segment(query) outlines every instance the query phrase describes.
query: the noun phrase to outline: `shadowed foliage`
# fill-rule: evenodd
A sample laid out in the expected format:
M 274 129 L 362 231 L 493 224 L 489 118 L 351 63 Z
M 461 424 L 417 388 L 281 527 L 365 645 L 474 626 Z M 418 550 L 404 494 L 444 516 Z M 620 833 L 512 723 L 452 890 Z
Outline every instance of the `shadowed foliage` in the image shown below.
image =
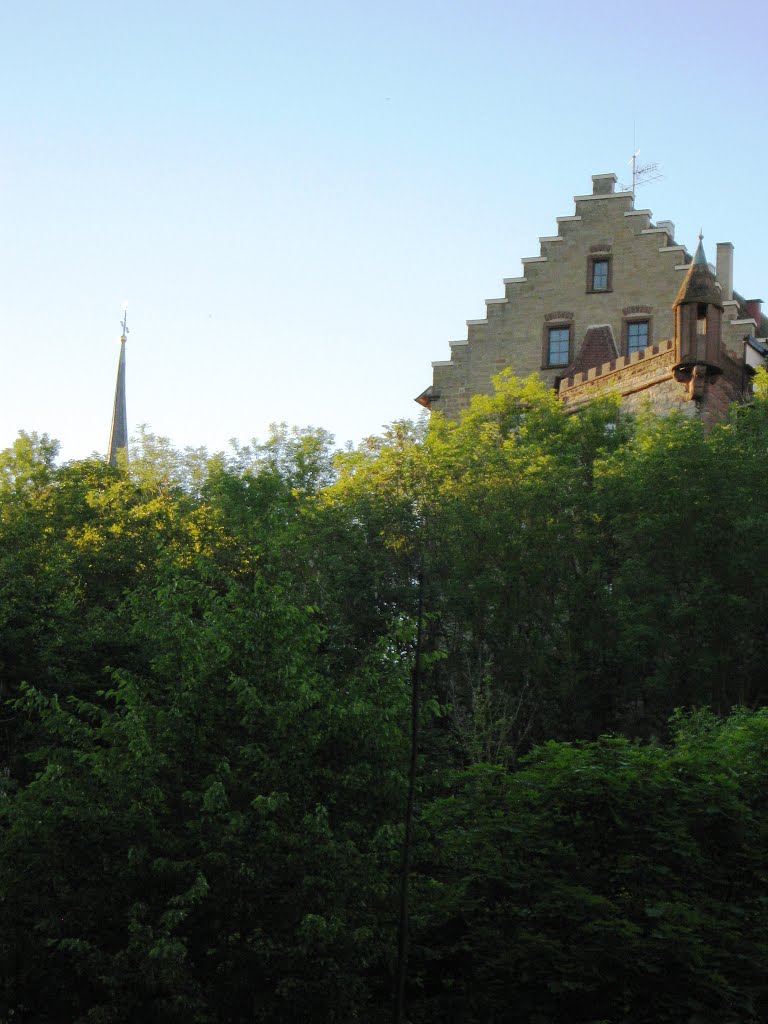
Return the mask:
M 694 421 L 627 417 L 608 399 L 570 417 L 540 383 L 504 377 L 457 422 L 395 423 L 381 436 L 339 453 L 325 431 L 275 426 L 270 437 L 220 453 L 181 451 L 144 430 L 121 468 L 93 460 L 57 465 L 54 441 L 25 433 L 0 458 L 0 969 L 0 1020 L 54 1022 L 380 1022 L 391 1021 L 419 579 L 423 576 L 423 651 L 406 1014 L 408 1021 L 472 1024 L 756 1024 L 766 1019 L 766 715 L 766 682 L 768 401 L 760 378 L 754 403 L 706 435 Z

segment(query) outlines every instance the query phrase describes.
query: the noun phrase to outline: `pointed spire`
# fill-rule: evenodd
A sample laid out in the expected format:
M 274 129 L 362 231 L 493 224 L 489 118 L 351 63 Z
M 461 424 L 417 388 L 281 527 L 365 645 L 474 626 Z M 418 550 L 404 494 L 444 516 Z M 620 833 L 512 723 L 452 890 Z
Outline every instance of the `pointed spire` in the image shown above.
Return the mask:
M 108 463 L 113 466 L 117 466 L 118 451 L 122 449 L 127 452 L 128 442 L 126 403 L 125 352 L 128 331 L 127 324 L 127 303 L 123 307 L 124 315 L 121 324 L 122 333 L 120 340 L 121 345 L 118 368 L 108 452 Z
M 704 266 L 708 266 L 703 247 L 703 233 L 701 229 L 698 238 L 699 239 L 693 262 L 697 265 Z
M 703 247 L 703 234 L 700 233 L 697 249 L 673 305 L 677 306 L 686 303 L 709 304 L 722 309 L 722 298 L 720 289 L 707 261 Z

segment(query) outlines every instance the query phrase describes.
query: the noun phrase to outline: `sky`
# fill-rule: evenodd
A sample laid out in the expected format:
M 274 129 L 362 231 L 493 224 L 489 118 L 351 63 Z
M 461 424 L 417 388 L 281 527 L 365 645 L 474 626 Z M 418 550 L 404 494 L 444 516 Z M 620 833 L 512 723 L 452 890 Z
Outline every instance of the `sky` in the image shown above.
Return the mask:
M 128 301 L 127 390 L 130 429 L 142 424 L 180 447 L 227 449 L 230 439 L 266 438 L 270 422 L 326 428 L 342 444 L 379 433 L 386 424 L 421 414 L 413 399 L 432 382 L 431 361 L 450 358 L 449 341 L 466 338 L 466 320 L 485 316 L 484 299 L 503 295 L 502 279 L 522 274 L 520 258 L 539 254 L 539 236 L 556 234 L 556 217 L 573 214 L 573 196 L 591 192 L 591 174 L 614 172 L 626 183 L 633 149 L 664 176 L 637 192 L 636 205 L 676 224 L 676 239 L 693 251 L 700 227 L 711 262 L 717 241 L 734 242 L 734 287 L 747 298 L 767 297 L 764 192 L 766 8 L 763 4 L 648 0 L 641 5 L 576 4 L 551 0 L 532 2 L 263 2 L 0 0 L 0 450 L 12 444 L 19 430 L 45 432 L 61 441 L 61 459 L 78 459 L 107 449 L 124 301 Z

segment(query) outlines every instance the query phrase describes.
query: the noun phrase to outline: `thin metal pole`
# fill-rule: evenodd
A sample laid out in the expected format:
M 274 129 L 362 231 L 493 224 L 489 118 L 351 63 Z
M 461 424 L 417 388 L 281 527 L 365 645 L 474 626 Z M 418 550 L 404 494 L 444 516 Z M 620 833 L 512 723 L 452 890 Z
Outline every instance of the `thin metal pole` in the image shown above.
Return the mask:
M 418 758 L 419 722 L 422 657 L 422 644 L 424 601 L 424 584 L 423 567 L 420 567 L 417 580 L 418 598 L 416 647 L 412 677 L 411 700 L 411 740 L 409 773 L 401 872 L 397 976 L 394 1024 L 405 1024 L 405 995 L 408 961 L 409 929 L 409 879 L 411 863 L 414 809 Z

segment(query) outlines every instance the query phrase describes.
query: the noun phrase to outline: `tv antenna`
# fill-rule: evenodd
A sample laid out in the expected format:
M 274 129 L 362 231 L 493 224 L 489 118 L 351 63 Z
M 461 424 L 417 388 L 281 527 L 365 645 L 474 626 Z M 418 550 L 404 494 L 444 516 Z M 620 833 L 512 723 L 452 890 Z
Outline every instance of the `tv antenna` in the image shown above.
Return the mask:
M 632 170 L 631 188 L 629 185 L 622 185 L 622 190 L 635 192 L 637 188 L 663 179 L 663 175 L 660 172 L 658 163 L 641 164 L 638 159 L 641 150 L 637 149 L 633 154 L 628 163 Z
M 123 314 L 123 318 L 121 322 L 122 333 L 122 337 L 126 337 L 130 330 L 127 327 L 127 315 L 128 303 L 124 302 L 122 306 Z

